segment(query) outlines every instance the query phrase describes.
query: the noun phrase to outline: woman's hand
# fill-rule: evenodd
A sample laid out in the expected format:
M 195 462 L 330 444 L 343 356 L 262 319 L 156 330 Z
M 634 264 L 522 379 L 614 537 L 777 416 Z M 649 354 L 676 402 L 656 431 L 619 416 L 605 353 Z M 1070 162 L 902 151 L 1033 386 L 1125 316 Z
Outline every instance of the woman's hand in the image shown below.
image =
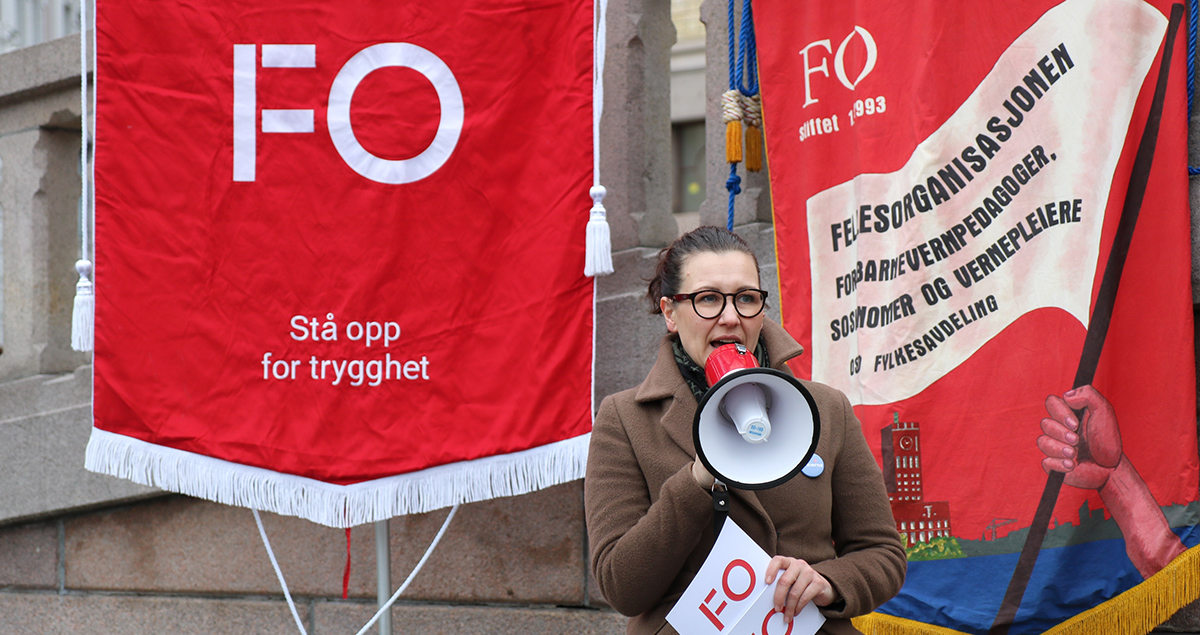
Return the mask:
M 774 602 L 775 610 L 783 613 L 786 624 L 811 600 L 818 606 L 828 606 L 838 599 L 837 594 L 830 583 L 804 560 L 782 556 L 775 556 L 771 561 L 766 572 L 765 581 L 768 585 L 775 581 L 776 573 L 781 575 L 774 594 Z
M 699 485 L 706 490 L 712 490 L 716 478 L 708 471 L 700 460 L 696 458 L 693 463 L 692 468 L 692 476 Z

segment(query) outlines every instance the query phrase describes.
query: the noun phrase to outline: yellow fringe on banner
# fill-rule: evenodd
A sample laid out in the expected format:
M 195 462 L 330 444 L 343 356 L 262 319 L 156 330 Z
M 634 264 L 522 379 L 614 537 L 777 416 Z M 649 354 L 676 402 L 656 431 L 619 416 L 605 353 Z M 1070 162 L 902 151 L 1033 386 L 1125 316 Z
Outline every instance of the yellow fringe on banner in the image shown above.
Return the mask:
M 1095 607 L 1079 614 L 1044 632 L 1043 635 L 1146 635 L 1184 607 L 1200 599 L 1200 546 L 1190 549 L 1179 556 L 1160 571 L 1142 583 Z M 851 619 L 854 626 L 867 635 L 966 635 L 958 631 L 879 613 L 872 613 Z
M 763 152 L 762 148 L 763 142 L 761 129 L 755 126 L 748 126 L 745 132 L 745 167 L 748 172 L 759 172 L 762 168 L 762 156 Z
M 1089 635 L 1097 633 L 1108 635 L 1145 635 L 1164 622 L 1181 609 L 1200 598 L 1200 547 L 1193 547 L 1173 560 L 1168 565 L 1145 581 L 1110 600 L 1075 616 L 1047 631 L 1043 635 Z
M 866 635 L 967 635 L 959 631 L 880 613 L 872 613 L 850 619 L 854 626 Z
M 726 138 L 726 155 L 727 163 L 738 163 L 742 161 L 742 122 L 739 120 L 727 121 Z

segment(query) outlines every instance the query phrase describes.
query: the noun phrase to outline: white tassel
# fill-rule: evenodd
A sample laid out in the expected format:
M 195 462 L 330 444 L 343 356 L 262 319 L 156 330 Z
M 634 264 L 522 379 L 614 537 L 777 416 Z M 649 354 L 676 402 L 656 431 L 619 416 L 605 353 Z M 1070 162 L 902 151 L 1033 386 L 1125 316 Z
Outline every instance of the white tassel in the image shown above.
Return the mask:
M 597 184 L 590 189 L 590 194 L 594 202 L 587 225 L 585 264 L 585 276 L 609 275 L 614 271 L 612 263 L 610 229 L 606 221 L 606 211 L 602 203 L 607 189 Z
M 72 326 L 72 348 L 77 351 L 93 351 L 94 339 L 94 315 L 95 305 L 94 286 L 89 277 L 92 271 L 92 263 L 87 260 L 78 260 L 75 267 L 81 277 L 76 286 L 76 295 L 74 299 L 74 304 Z

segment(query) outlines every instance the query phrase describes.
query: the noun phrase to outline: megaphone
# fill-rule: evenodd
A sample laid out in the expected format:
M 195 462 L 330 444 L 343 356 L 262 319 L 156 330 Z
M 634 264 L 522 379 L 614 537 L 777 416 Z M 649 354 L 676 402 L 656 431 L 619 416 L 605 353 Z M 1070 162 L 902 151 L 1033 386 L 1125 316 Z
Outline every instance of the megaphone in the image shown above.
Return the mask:
M 710 353 L 705 369 L 710 388 L 701 400 L 694 419 L 693 438 L 698 457 L 711 474 L 728 486 L 753 490 L 766 489 L 785 482 L 800 472 L 813 456 L 819 439 L 820 418 L 813 396 L 796 378 L 777 370 L 759 367 L 753 355 L 742 344 L 727 344 Z

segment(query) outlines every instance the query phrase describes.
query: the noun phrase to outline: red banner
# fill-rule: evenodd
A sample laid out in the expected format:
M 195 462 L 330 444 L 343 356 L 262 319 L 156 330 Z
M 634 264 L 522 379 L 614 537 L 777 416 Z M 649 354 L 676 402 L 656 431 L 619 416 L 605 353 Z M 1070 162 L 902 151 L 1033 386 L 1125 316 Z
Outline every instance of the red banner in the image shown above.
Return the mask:
M 184 3 L 141 0 L 100 1 L 97 11 L 95 428 L 88 455 L 88 468 L 211 499 L 297 515 L 337 527 L 472 500 L 518 493 L 581 477 L 591 419 L 592 282 L 582 275 L 592 159 L 592 3 L 549 0 L 342 3 L 325 0 Z
M 813 3 L 755 2 L 754 8 L 785 324 L 810 353 L 799 360 L 797 372 L 847 393 L 884 468 L 898 529 L 909 543 L 910 575 L 900 596 L 880 609 L 886 615 L 967 632 L 1041 633 L 1115 597 L 1127 598 L 1113 613 L 1153 628 L 1194 596 L 1152 605 L 1125 592 L 1169 596 L 1161 571 L 1198 540 L 1197 459 L 1186 155 L 1185 36 L 1181 4 L 1128 0 L 1030 0 L 1022 2 Z

